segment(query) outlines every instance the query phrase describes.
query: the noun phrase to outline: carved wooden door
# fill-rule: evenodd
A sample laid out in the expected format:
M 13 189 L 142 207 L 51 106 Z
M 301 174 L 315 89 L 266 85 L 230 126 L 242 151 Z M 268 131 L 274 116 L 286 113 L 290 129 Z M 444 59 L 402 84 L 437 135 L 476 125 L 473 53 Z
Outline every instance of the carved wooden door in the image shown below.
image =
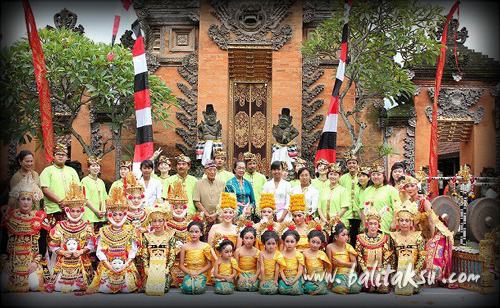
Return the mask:
M 233 113 L 229 116 L 233 119 L 231 127 L 232 147 L 230 155 L 233 162 L 239 159 L 243 159 L 244 152 L 250 152 L 256 155 L 257 159 L 258 171 L 267 175 L 269 168 L 269 152 L 270 144 L 268 145 L 270 133 L 268 113 L 268 101 L 270 92 L 270 88 L 267 83 L 233 83 L 231 87 L 231 102 Z

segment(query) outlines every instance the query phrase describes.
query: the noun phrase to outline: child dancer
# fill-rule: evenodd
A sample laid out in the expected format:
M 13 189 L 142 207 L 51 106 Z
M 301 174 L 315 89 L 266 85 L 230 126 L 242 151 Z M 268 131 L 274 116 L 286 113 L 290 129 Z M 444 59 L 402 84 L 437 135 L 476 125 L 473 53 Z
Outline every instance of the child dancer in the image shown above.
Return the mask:
M 299 233 L 295 230 L 295 226 L 290 226 L 288 230 L 283 233 L 282 238 L 285 248 L 282 253 L 286 263 L 286 267 L 280 271 L 280 276 L 281 278 L 278 285 L 279 294 L 290 295 L 303 295 L 303 290 L 302 283 L 303 285 L 302 277 L 304 265 L 304 255 L 296 249 L 297 244 L 300 238 Z
M 254 247 L 256 240 L 256 231 L 250 223 L 242 230 L 240 234 L 243 244 L 240 248 L 236 249 L 235 258 L 240 269 L 240 273 L 237 277 L 236 282 L 236 290 L 241 291 L 249 291 L 254 292 L 258 291 L 260 269 L 259 262 L 260 250 Z
M 349 277 L 351 269 L 356 266 L 356 260 L 357 254 L 353 247 L 348 242 L 348 232 L 346 226 L 341 222 L 337 222 L 332 229 L 334 229 L 333 235 L 334 241 L 327 246 L 326 251 L 328 257 L 334 267 L 333 274 L 335 278 L 332 284 L 332 291 L 341 294 L 355 294 L 361 292 L 361 286 L 357 280 L 357 276 L 354 284 L 350 285 L 349 281 Z M 356 275 L 353 270 L 353 275 Z
M 191 241 L 184 244 L 181 248 L 179 266 L 182 271 L 186 274 L 181 285 L 182 292 L 186 294 L 203 294 L 206 290 L 206 285 L 207 277 L 209 277 L 213 262 L 211 247 L 210 245 L 199 240 L 203 233 L 203 225 L 201 221 L 198 217 L 195 217 L 192 222 L 189 223 L 187 227 Z
M 265 246 L 265 250 L 261 252 L 259 260 L 261 268 L 261 279 L 259 287 L 259 292 L 264 295 L 273 295 L 278 293 L 278 280 L 280 269 L 286 267 L 286 263 L 281 252 L 276 250 L 276 246 L 278 245 L 279 237 L 277 233 L 270 226 L 267 231 L 263 233 L 261 239 Z
M 312 295 L 323 295 L 328 294 L 327 284 L 325 279 L 326 273 L 331 273 L 332 269 L 332 264 L 326 253 L 320 250 L 320 248 L 326 240 L 325 234 L 322 231 L 321 227 L 317 227 L 317 229 L 310 231 L 308 235 L 309 248 L 303 252 L 305 260 L 305 271 L 304 276 L 306 277 L 306 281 L 304 285 L 304 293 Z
M 237 262 L 233 257 L 233 252 L 234 246 L 233 242 L 225 238 L 216 246 L 216 248 L 221 256 L 215 261 L 214 270 L 215 284 L 214 293 L 219 294 L 226 295 L 234 293 L 234 279 L 238 274 L 239 270 Z

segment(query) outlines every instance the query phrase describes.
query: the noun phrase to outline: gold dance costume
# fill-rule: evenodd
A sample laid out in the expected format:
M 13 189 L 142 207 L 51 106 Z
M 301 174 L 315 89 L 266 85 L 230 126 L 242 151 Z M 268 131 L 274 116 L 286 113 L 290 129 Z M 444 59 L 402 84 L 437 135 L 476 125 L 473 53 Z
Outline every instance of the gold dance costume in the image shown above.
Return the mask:
M 218 281 L 218 279 L 217 278 L 215 282 L 214 293 L 217 294 L 226 295 L 235 293 L 234 292 L 234 286 L 233 282 L 222 281 Z M 234 269 L 238 272 L 240 271 L 236 259 L 232 258 L 231 259 L 229 263 L 219 263 L 218 268 L 218 273 L 221 275 L 228 276 L 232 275 Z
M 390 247 L 390 243 L 389 236 L 379 230 L 376 237 L 370 237 L 365 233 L 358 235 L 356 243 L 357 261 L 360 269 L 362 273 L 368 273 L 373 271 L 380 274 L 383 279 L 382 272 L 386 269 L 390 262 L 392 254 Z M 362 291 L 367 292 L 390 293 L 390 286 L 382 284 L 378 287 L 375 285 L 375 281 L 369 281 L 362 286 Z M 376 279 L 376 273 L 373 278 Z M 376 268 L 374 269 L 375 264 L 376 264 Z
M 279 266 L 280 270 L 281 270 L 287 266 L 285 259 L 280 251 L 275 251 L 273 258 L 268 260 L 264 259 L 264 281 L 262 281 L 259 290 L 260 293 L 266 295 L 272 295 L 278 293 L 278 286 L 274 284 L 275 280 L 275 274 L 276 266 Z
M 286 263 L 286 267 L 282 270 L 287 280 L 293 280 L 298 273 L 299 265 L 305 266 L 304 256 L 301 252 L 296 250 L 294 258 L 284 258 Z M 287 285 L 284 280 L 280 279 L 278 285 L 278 290 L 279 294 L 290 295 L 300 295 L 304 293 L 303 286 L 303 280 L 301 276 L 293 285 Z
M 143 263 L 143 267 L 146 275 L 145 284 L 145 292 L 149 295 L 163 295 L 164 293 L 169 291 L 172 280 L 171 270 L 175 261 L 175 242 L 174 231 L 166 232 L 161 236 L 157 236 L 153 233 L 145 233 L 142 242 L 142 249 L 141 258 Z
M 256 279 L 254 283 L 248 281 L 256 274 L 259 263 L 260 250 L 257 250 L 254 256 L 240 256 L 238 265 L 240 269 L 240 272 L 236 279 L 236 290 L 241 291 L 247 291 L 254 292 L 258 291 L 259 283 L 259 279 Z
M 398 273 L 403 273 L 402 278 L 407 270 L 406 268 L 408 267 L 415 272 L 417 278 L 423 267 L 425 259 L 424 252 L 424 243 L 420 231 L 411 232 L 406 236 L 402 236 L 400 231 L 390 233 L 391 239 L 391 244 L 394 250 L 395 256 L 392 260 L 392 268 L 396 269 Z M 416 288 L 409 283 L 405 286 L 399 287 L 397 284 L 394 286 L 396 295 L 410 295 L 420 292 L 420 288 Z M 402 281 L 404 281 L 404 277 Z
M 331 273 L 332 269 L 332 265 L 325 252 L 318 250 L 316 258 L 305 258 L 305 271 L 308 277 L 304 284 L 304 293 L 312 295 L 323 295 L 328 294 L 327 284 L 325 278 L 325 273 Z
M 355 294 L 361 292 L 361 286 L 357 280 L 357 276 L 354 284 L 350 285 L 349 282 L 349 277 L 351 269 L 352 268 L 340 266 L 334 269 L 332 273 L 335 273 L 335 278 L 332 284 L 332 291 L 339 294 Z M 346 243 L 346 249 L 341 252 L 332 252 L 332 257 L 345 262 L 350 262 L 350 258 L 349 254 L 352 254 L 357 257 L 357 253 L 354 249 L 350 244 Z M 355 273 L 352 274 L 356 275 Z
M 213 259 L 211 250 L 211 246 L 207 242 L 202 249 L 191 249 L 185 251 L 185 266 L 190 270 L 194 270 L 198 271 L 207 265 L 208 261 L 211 261 L 213 264 Z M 211 269 L 208 269 L 207 271 L 195 277 L 191 277 L 187 274 L 185 274 L 181 285 L 182 292 L 186 294 L 200 294 L 204 293 L 206 289 L 206 285 L 207 277 L 209 277 Z

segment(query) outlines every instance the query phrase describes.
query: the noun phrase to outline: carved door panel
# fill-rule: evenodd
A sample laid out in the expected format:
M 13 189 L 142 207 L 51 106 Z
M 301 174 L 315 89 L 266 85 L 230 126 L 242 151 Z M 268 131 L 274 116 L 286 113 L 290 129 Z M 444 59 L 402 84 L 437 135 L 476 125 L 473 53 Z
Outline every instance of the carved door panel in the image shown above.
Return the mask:
M 269 127 L 268 108 L 269 88 L 267 83 L 233 83 L 231 88 L 233 112 L 230 116 L 233 117 L 232 134 L 232 147 L 230 155 L 233 162 L 239 159 L 243 159 L 243 154 L 249 151 L 257 156 L 258 171 L 267 175 L 269 167 L 269 136 L 270 132 Z

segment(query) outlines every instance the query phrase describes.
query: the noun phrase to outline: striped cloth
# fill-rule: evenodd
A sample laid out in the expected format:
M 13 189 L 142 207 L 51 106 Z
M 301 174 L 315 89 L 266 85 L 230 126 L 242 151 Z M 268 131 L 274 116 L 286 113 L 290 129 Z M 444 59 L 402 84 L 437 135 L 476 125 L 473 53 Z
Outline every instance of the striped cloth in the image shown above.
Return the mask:
M 116 3 L 115 13 L 113 25 L 113 30 L 112 35 L 111 46 L 115 46 L 114 45 L 119 27 L 121 18 L 120 13 L 122 6 L 126 10 L 128 11 L 132 4 L 129 0 L 123 0 L 121 1 Z
M 341 54 L 337 71 L 335 84 L 332 92 L 331 99 L 325 123 L 317 149 L 315 160 L 325 159 L 331 163 L 336 162 L 337 123 L 338 125 L 339 94 L 342 83 L 344 78 L 344 74 L 347 57 L 349 29 L 348 25 L 349 17 L 349 13 L 352 6 L 352 0 L 345 0 L 345 12 L 344 16 L 345 20 L 342 33 Z
M 142 35 L 138 19 L 132 25 L 132 29 L 137 38 L 132 53 L 133 53 L 134 73 L 134 95 L 136 120 L 137 124 L 136 141 L 134 156 L 133 169 L 136 174 L 140 173 L 139 169 L 140 163 L 144 160 L 148 159 L 154 154 L 153 143 L 153 132 L 152 125 L 151 106 L 148 81 L 148 74 L 144 43 L 144 38 Z

